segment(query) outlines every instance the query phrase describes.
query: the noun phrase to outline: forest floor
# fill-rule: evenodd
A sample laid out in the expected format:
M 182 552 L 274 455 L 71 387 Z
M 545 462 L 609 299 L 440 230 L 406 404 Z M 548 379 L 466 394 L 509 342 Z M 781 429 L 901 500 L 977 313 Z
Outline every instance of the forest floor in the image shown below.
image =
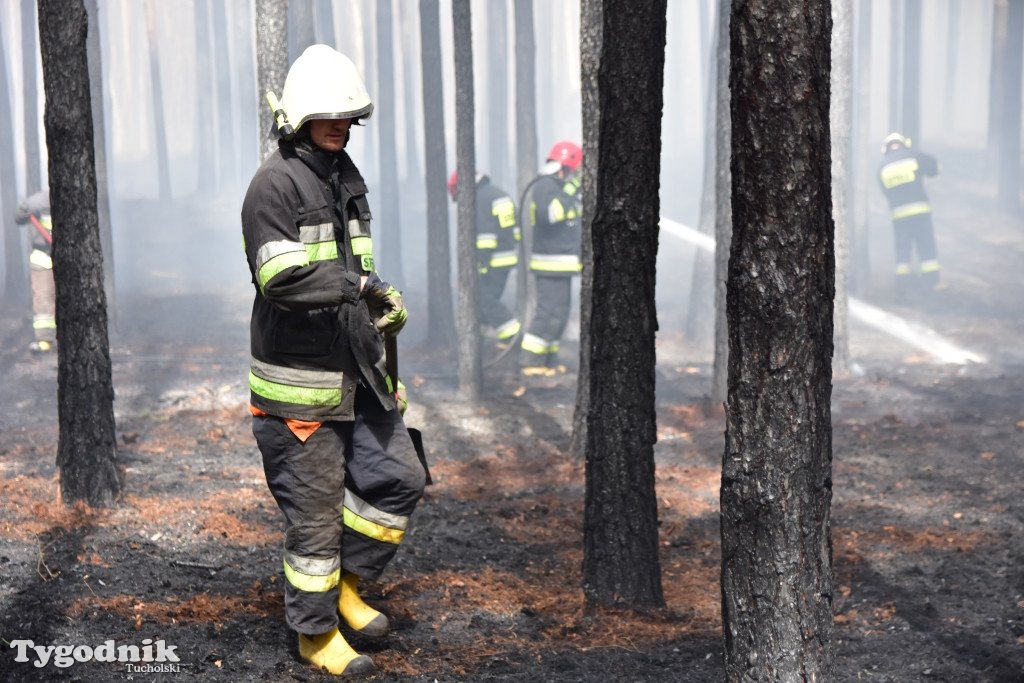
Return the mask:
M 301 662 L 283 616 L 282 517 L 267 489 L 246 406 L 248 302 L 171 292 L 159 297 L 122 297 L 111 337 L 123 495 L 112 509 L 67 508 L 58 500 L 56 358 L 27 353 L 28 333 L 22 318 L 5 314 L 0 325 L 0 610 L 0 681 L 73 680 L 325 681 L 333 679 Z M 660 681 L 722 681 L 724 674 L 719 579 L 718 491 L 725 426 L 721 411 L 708 408 L 711 361 L 665 321 L 659 334 L 657 488 L 665 610 L 651 614 L 585 609 L 581 592 L 583 464 L 569 457 L 575 374 L 522 381 L 498 364 L 488 368 L 485 396 L 472 404 L 458 397 L 452 357 L 413 343 L 403 347 L 402 365 L 412 401 L 406 422 L 423 430 L 433 480 L 416 512 L 404 544 L 379 582 L 366 584 L 368 601 L 389 613 L 394 630 L 384 643 L 353 642 L 376 661 L 380 683 Z M 953 363 L 850 315 L 851 372 L 835 379 L 832 398 L 834 470 L 832 526 L 836 593 L 834 651 L 838 681 L 1024 681 L 1024 306 L 1024 233 L 1019 222 L 948 202 L 939 228 L 948 292 L 895 297 L 883 281 L 861 293 L 865 300 L 978 355 L 976 362 Z M 76 662 L 69 666 L 16 661 L 12 641 L 27 639 L 40 646 L 139 645 L 162 640 L 179 657 L 170 671 L 131 670 L 126 663 Z

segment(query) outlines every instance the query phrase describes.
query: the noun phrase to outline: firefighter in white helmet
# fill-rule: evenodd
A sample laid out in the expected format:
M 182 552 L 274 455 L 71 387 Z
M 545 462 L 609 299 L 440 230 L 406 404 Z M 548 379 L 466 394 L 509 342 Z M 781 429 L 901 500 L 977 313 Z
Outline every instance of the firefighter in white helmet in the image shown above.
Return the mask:
M 899 133 L 892 133 L 884 140 L 882 150 L 883 157 L 879 170 L 879 181 L 889 204 L 893 222 L 897 285 L 905 289 L 912 275 L 912 257 L 915 250 L 921 279 L 925 285 L 935 291 L 946 290 L 946 284 L 941 280 L 937 248 L 931 216 L 931 205 L 924 188 L 923 178 L 937 176 L 941 170 L 939 163 L 935 157 L 912 148 L 910 139 Z
M 363 602 L 358 593 L 359 578 L 376 580 L 396 552 L 425 485 L 425 474 L 403 421 L 404 397 L 385 369 L 384 337 L 398 334 L 408 317 L 398 290 L 380 279 L 374 267 L 366 184 L 345 149 L 351 127 L 370 117 L 374 107 L 356 67 L 346 56 L 323 44 L 307 48 L 289 69 L 280 103 L 269 93 L 280 147 L 256 171 L 244 200 L 241 214 L 245 251 L 255 290 L 251 321 L 251 365 L 249 377 L 254 434 L 262 454 L 267 484 L 285 517 L 284 565 L 286 621 L 297 633 L 300 657 L 335 674 L 364 674 L 374 670 L 373 660 L 350 647 L 338 626 L 368 637 L 383 637 L 390 631 L 387 616 Z

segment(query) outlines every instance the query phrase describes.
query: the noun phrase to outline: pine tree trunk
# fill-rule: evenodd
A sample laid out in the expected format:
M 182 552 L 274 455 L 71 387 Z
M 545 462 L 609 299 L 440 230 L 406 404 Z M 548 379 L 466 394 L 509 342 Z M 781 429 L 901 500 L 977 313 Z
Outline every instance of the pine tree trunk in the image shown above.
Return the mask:
M 447 177 L 446 161 L 447 157 L 444 130 L 443 86 L 441 54 L 439 0 L 420 0 L 419 8 L 421 32 L 424 147 L 428 242 L 427 249 L 428 337 L 433 344 L 441 348 L 449 348 L 455 342 L 455 322 L 452 304 L 448 200 L 446 187 Z
M 847 285 L 850 221 L 848 194 L 851 173 L 850 150 L 852 75 L 852 0 L 832 0 L 833 33 L 832 38 L 831 91 L 832 95 L 830 115 L 832 162 L 832 192 L 835 229 L 835 279 L 833 372 L 839 377 L 846 377 L 850 371 L 850 361 L 848 315 L 848 289 Z
M 39 0 L 40 32 L 46 103 L 44 121 L 47 141 L 51 202 L 58 352 L 58 404 L 59 438 L 57 458 L 62 496 L 66 505 L 81 500 L 93 506 L 109 505 L 121 492 L 121 474 L 117 465 L 112 376 L 107 330 L 107 313 L 103 282 L 103 260 L 98 227 L 97 192 L 86 36 L 89 17 L 81 0 Z
M 458 301 L 457 320 L 459 356 L 458 371 L 460 391 L 466 400 L 475 400 L 480 394 L 482 372 L 479 329 L 477 261 L 475 242 L 476 237 L 475 212 L 476 197 L 475 166 L 475 116 L 473 75 L 472 26 L 470 0 L 453 0 L 452 5 L 456 95 L 456 151 L 458 176 L 457 189 L 457 229 Z
M 390 0 L 382 0 L 376 4 L 378 65 L 374 115 L 380 155 L 380 199 L 376 207 L 375 233 L 378 237 L 379 247 L 376 254 L 380 272 L 401 289 L 404 285 L 402 244 L 399 206 L 401 199 L 398 192 L 398 164 L 396 142 L 396 118 L 395 71 L 393 49 L 393 17 Z
M 718 410 L 723 406 L 727 396 L 728 364 L 728 324 L 726 312 L 726 283 L 732 231 L 731 186 L 731 122 L 728 114 L 730 106 L 729 73 L 730 69 L 730 26 L 731 0 L 718 0 L 717 18 L 716 61 L 717 65 L 716 86 L 716 124 L 715 223 L 715 313 L 714 356 L 712 374 L 711 408 Z
M 21 7 L 22 31 L 22 58 L 23 90 L 21 97 L 23 103 L 24 119 L 25 197 L 30 196 L 42 190 L 41 149 L 40 151 L 38 120 L 39 120 L 36 60 L 38 46 L 37 33 L 38 22 L 36 16 L 36 0 L 22 0 Z
M 586 471 L 583 588 L 588 603 L 647 609 L 664 607 L 659 560 L 653 448 L 657 436 L 654 398 L 657 320 L 655 302 L 655 277 L 660 217 L 659 187 L 666 24 L 665 0 L 584 0 L 581 9 L 582 72 L 589 114 L 584 133 L 584 245 L 584 288 L 591 291 L 583 297 L 587 309 L 580 316 L 589 329 L 581 340 L 587 360 L 585 382 L 586 407 L 577 402 L 576 414 L 584 414 Z
M 274 121 L 273 114 L 265 99 L 266 92 L 272 91 L 280 98 L 288 70 L 287 21 L 287 5 L 277 0 L 256 0 L 256 10 L 255 14 L 258 97 L 258 118 L 257 141 L 261 160 L 267 159 L 277 148 L 277 142 L 268 136 Z
M 834 272 L 829 125 L 829 79 L 831 20 L 829 3 L 809 4 L 799 0 L 735 3 L 731 19 L 732 187 L 733 233 L 728 277 L 729 381 L 721 490 L 722 588 L 727 680 L 734 681 L 834 681 L 832 648 L 833 616 L 830 522 L 831 486 L 831 398 Z
M 21 231 L 14 221 L 15 209 L 20 201 L 18 196 L 14 136 L 14 112 L 9 94 L 9 73 L 3 36 L 0 32 L 0 119 L 0 193 L 0 207 L 4 211 L 0 220 L 4 252 L 4 268 L 5 272 L 4 289 L 6 298 L 17 306 L 18 310 L 27 310 L 29 303 L 29 279 L 25 252 L 22 246 Z

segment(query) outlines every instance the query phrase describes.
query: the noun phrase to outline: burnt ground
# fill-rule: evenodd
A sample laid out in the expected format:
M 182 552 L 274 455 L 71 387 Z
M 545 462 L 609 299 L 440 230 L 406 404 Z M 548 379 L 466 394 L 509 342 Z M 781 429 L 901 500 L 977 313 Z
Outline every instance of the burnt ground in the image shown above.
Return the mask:
M 246 409 L 248 289 L 233 297 L 184 291 L 172 282 L 157 291 L 121 294 L 111 335 L 120 459 L 126 476 L 123 497 L 112 509 L 65 508 L 58 500 L 55 358 L 28 355 L 25 320 L 9 311 L 0 324 L 0 400 L 0 681 L 77 680 L 327 681 L 299 659 L 283 618 L 280 515 L 266 488 Z M 483 681 L 718 681 L 724 679 L 719 588 L 718 484 L 725 425 L 720 412 L 707 409 L 711 356 L 684 338 L 667 310 L 659 337 L 657 475 L 663 581 L 668 609 L 655 614 L 584 610 L 581 592 L 583 467 L 567 456 L 574 395 L 573 373 L 523 383 L 490 366 L 485 396 L 473 405 L 458 397 L 452 359 L 409 336 L 403 343 L 403 371 L 413 402 L 406 421 L 424 431 L 433 477 L 399 555 L 379 582 L 367 584 L 368 600 L 390 613 L 395 630 L 383 644 L 355 643 L 376 660 L 380 683 Z M 895 296 L 882 276 L 858 295 L 979 355 L 983 362 L 949 363 L 852 318 L 849 326 L 853 372 L 836 379 L 833 392 L 835 648 L 838 681 L 1024 681 L 1024 336 L 1021 222 L 942 197 L 935 200 L 949 291 L 939 296 Z M 15 661 L 9 643 L 20 638 L 42 645 L 138 645 L 163 639 L 180 656 L 176 673 L 132 672 L 122 663 L 85 662 L 62 668 Z

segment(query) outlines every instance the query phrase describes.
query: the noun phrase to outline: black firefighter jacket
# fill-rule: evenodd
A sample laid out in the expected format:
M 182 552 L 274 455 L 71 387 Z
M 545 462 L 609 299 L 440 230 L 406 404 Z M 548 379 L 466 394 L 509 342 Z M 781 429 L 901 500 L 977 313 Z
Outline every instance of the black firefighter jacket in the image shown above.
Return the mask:
M 358 170 L 345 151 L 332 155 L 305 139 L 279 143 L 279 149 L 264 161 L 251 181 L 241 212 L 245 252 L 256 290 L 250 324 L 251 364 L 249 377 L 252 406 L 271 415 L 310 421 L 353 420 L 355 389 L 359 383 L 373 390 L 386 410 L 397 406 L 385 380 L 383 339 L 373 326 L 366 304 L 359 297 L 360 277 L 373 270 L 367 189 Z

